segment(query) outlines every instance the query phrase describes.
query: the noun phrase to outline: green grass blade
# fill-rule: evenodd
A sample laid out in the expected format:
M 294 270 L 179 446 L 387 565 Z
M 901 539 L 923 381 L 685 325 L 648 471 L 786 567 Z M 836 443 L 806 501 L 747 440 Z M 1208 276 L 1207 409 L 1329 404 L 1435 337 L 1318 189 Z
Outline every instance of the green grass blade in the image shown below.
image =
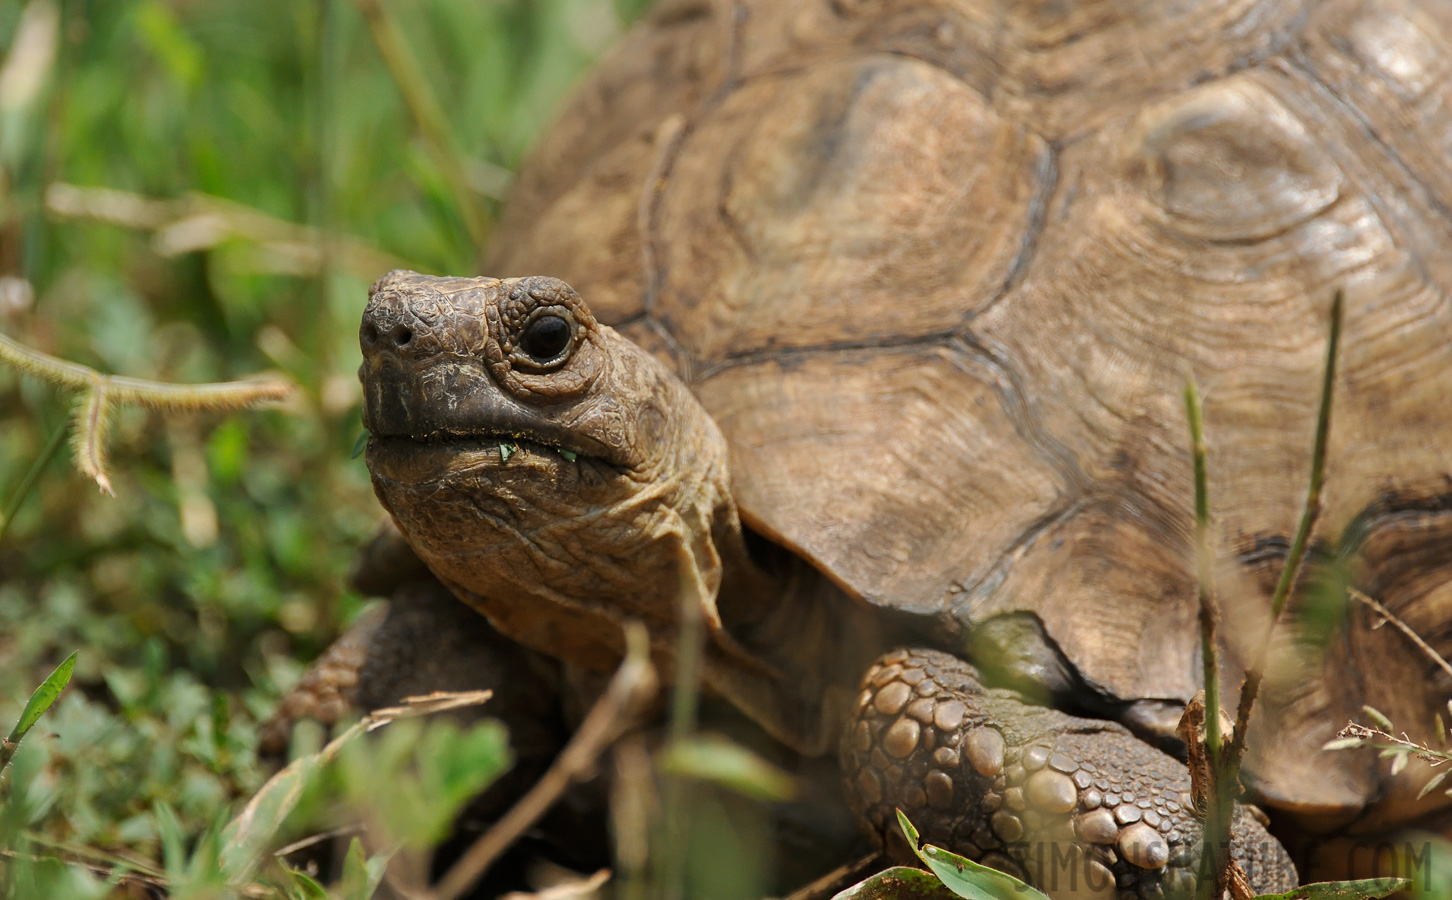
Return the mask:
M 43 714 L 51 707 L 70 682 L 79 651 L 73 651 L 42 683 L 32 694 L 13 729 L 0 747 L 0 772 L 7 766 L 21 742 Z
M 0 543 L 4 540 L 13 519 L 38 480 L 39 476 L 58 451 L 70 427 L 69 419 L 64 419 L 56 429 L 39 455 L 24 476 L 0 516 Z

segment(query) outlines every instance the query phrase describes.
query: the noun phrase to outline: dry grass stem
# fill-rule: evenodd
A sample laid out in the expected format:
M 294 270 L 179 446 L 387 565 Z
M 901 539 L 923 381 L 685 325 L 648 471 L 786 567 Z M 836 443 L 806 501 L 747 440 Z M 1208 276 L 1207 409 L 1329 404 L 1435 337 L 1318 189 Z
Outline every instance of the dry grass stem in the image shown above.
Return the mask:
M 342 837 L 349 837 L 363 833 L 363 829 L 358 826 L 344 826 L 313 834 L 290 843 L 274 851 L 272 855 L 279 859 L 321 843 Z
M 1366 746 L 1381 749 L 1397 749 L 1406 750 L 1410 755 L 1427 762 L 1435 768 L 1452 761 L 1452 754 L 1438 751 L 1426 745 L 1414 742 L 1404 732 L 1400 737 L 1382 729 L 1363 725 L 1355 722 L 1349 722 L 1337 735 L 1337 741 L 1347 740 L 1357 742 L 1354 746 Z M 1375 744 L 1378 739 L 1388 742 L 1387 745 Z
M 55 218 L 96 221 L 153 233 L 152 249 L 162 257 L 175 257 L 240 241 L 256 249 L 247 257 L 248 267 L 256 271 L 299 276 L 317 276 L 332 264 L 371 281 L 379 272 L 407 266 L 404 261 L 360 239 L 334 236 L 321 230 L 280 219 L 235 201 L 196 192 L 175 200 L 161 200 L 126 191 L 56 182 L 48 186 L 45 195 L 46 211 Z
M 222 832 L 223 844 L 219 859 L 231 885 L 238 886 L 246 882 L 255 867 L 263 845 L 272 838 L 300 799 L 310 774 L 336 758 L 346 744 L 394 721 L 479 705 L 492 698 L 492 690 L 456 692 L 435 692 L 427 695 L 404 698 L 399 705 L 373 711 L 332 739 L 319 752 L 297 758 L 272 776 L 253 796 Z
M 515 892 L 503 895 L 502 900 L 581 900 L 598 896 L 601 888 L 610 880 L 612 874 L 609 869 L 600 869 L 590 876 L 554 885 L 533 893 Z
M 629 727 L 657 691 L 657 678 L 650 660 L 648 633 L 641 623 L 630 623 L 626 629 L 627 652 L 625 659 L 598 702 L 593 706 L 568 744 L 548 770 L 510 810 L 469 848 L 442 878 L 432 892 L 421 895 L 434 900 L 455 900 L 471 889 L 496 858 L 557 801 L 569 786 L 592 770 L 601 754 Z
M 618 877 L 615 888 L 616 896 L 622 900 L 640 900 L 645 896 L 647 871 L 650 859 L 650 824 L 659 814 L 660 801 L 656 790 L 652 760 L 644 736 L 631 733 L 616 743 L 613 752 L 613 776 L 610 787 L 609 812 L 614 848 L 613 857 Z
M 106 464 L 106 437 L 112 412 L 117 405 L 143 407 L 172 412 L 232 411 L 287 399 L 295 390 L 291 383 L 277 377 L 230 382 L 184 385 L 120 376 L 104 375 L 91 368 L 33 350 L 0 333 L 0 362 L 7 363 L 25 374 L 81 394 L 74 415 L 75 426 L 72 437 L 75 462 L 80 471 L 93 479 L 105 494 L 114 495 Z
M 419 717 L 481 705 L 492 698 L 492 690 L 472 690 L 468 691 L 437 691 L 426 694 L 406 697 L 396 706 L 377 709 L 365 716 L 359 723 L 366 731 L 372 732 L 396 720 Z
M 59 856 L 44 856 L 26 853 L 7 848 L 0 848 L 0 859 L 22 860 L 35 864 L 41 864 L 58 858 L 67 865 L 83 869 L 102 879 L 115 879 L 115 887 L 125 889 L 134 887 L 144 892 L 141 896 L 164 895 L 169 885 L 164 876 L 124 870 L 136 868 L 133 863 L 124 861 L 119 863 L 95 861 L 87 858 L 84 854 L 65 853 Z M 121 896 L 128 896 L 123 889 Z M 118 875 L 118 870 L 125 873 Z
M 1384 623 L 1390 623 L 1405 635 L 1408 639 L 1447 673 L 1452 676 L 1452 665 L 1407 624 L 1378 601 L 1354 587 L 1349 587 L 1349 593 L 1354 599 L 1370 608 L 1380 616 Z

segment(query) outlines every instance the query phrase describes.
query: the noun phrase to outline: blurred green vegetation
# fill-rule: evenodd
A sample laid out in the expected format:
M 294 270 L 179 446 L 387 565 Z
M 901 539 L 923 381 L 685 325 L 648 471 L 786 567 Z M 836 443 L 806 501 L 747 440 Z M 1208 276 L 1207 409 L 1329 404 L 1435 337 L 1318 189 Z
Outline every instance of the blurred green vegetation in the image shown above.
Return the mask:
M 0 329 L 33 347 L 110 372 L 171 381 L 216 381 L 272 368 L 296 380 L 301 392 L 285 410 L 191 418 L 123 411 L 111 441 L 116 498 L 104 497 L 60 455 L 49 463 L 0 545 L 0 722 L 13 720 L 36 684 L 71 650 L 81 649 L 73 685 L 18 754 L 13 776 L 26 790 L 5 807 L 9 826 L 47 840 L 159 859 L 167 827 L 195 837 L 266 776 L 254 755 L 257 724 L 318 652 L 359 613 L 365 601 L 344 590 L 345 571 L 380 516 L 361 461 L 348 458 L 359 429 L 356 322 L 370 282 L 393 264 L 434 272 L 471 273 L 478 253 L 463 210 L 491 221 L 516 164 L 572 82 L 640 10 L 642 0 L 399 0 L 385 4 L 447 119 L 449 156 L 423 139 L 362 13 L 379 4 L 341 0 L 0 0 L 0 271 Z M 0 509 L 68 412 L 68 400 L 49 387 L 0 367 Z

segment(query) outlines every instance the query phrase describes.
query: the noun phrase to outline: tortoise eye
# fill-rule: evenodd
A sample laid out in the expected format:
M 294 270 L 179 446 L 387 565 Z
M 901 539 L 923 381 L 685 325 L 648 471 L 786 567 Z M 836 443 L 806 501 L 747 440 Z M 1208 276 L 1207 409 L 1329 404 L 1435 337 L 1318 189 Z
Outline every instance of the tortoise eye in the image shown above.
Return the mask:
M 573 335 L 571 325 L 562 316 L 546 314 L 535 318 L 527 324 L 521 336 L 520 347 L 535 363 L 544 364 L 555 362 L 569 348 Z

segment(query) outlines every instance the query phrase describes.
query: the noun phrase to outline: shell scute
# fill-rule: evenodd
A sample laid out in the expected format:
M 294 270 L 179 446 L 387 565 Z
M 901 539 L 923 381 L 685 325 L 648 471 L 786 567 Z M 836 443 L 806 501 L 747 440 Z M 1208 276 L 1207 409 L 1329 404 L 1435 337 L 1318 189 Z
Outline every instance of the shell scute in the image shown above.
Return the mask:
M 656 313 L 697 358 L 711 362 L 761 349 L 879 341 L 950 332 L 1000 292 L 1021 249 L 1048 151 L 1042 141 L 996 114 L 980 96 L 949 75 L 918 61 L 873 54 L 748 83 L 706 115 L 685 141 L 660 205 L 661 232 L 673 236 L 661 250 L 662 282 Z

